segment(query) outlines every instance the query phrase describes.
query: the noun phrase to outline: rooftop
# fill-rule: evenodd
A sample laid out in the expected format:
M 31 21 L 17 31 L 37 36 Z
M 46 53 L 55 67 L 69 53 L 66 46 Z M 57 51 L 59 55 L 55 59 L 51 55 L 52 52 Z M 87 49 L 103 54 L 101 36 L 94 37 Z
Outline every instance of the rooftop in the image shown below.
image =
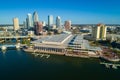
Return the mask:
M 101 50 L 102 49 L 98 47 L 94 47 L 90 46 L 88 40 L 83 39 L 83 36 L 81 35 L 77 35 L 65 34 L 61 34 L 59 35 L 55 35 L 44 37 L 35 41 L 31 42 L 34 43 L 37 45 L 42 46 L 46 47 L 44 46 L 49 47 L 55 47 L 58 48 L 56 47 L 62 48 L 66 48 L 64 47 L 68 48 L 66 47 L 71 47 L 75 49 L 79 48 L 80 49 L 85 49 L 97 51 L 97 50 Z
M 59 35 L 55 35 L 49 36 L 39 39 L 35 41 L 32 42 L 35 43 L 33 42 L 43 43 L 49 43 L 62 44 L 63 43 L 71 37 L 73 35 L 67 34 L 61 34 Z

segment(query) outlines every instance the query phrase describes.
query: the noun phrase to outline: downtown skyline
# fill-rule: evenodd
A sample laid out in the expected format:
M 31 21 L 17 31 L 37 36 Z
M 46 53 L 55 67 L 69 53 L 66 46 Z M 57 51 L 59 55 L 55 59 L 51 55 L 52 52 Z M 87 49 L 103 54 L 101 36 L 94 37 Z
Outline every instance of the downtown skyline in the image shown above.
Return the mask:
M 54 23 L 55 21 L 56 16 L 60 16 L 62 20 L 62 22 L 63 24 L 65 20 L 71 20 L 73 24 L 95 24 L 99 23 L 110 24 L 120 24 L 120 16 L 119 3 L 120 1 L 116 1 L 112 0 L 108 2 L 109 1 L 99 0 L 70 0 L 72 1 L 66 0 L 56 0 L 58 1 L 52 0 L 45 0 L 47 1 L 41 0 L 30 0 L 32 1 L 26 0 L 22 0 L 18 1 L 16 0 L 13 0 L 9 1 L 2 1 L 2 4 L 0 6 L 0 24 L 12 24 L 12 19 L 15 17 L 19 18 L 20 24 L 24 22 L 22 21 L 25 21 L 27 14 L 29 13 L 33 14 L 34 11 L 37 11 L 39 16 L 39 20 L 42 21 L 48 21 L 47 18 L 48 15 L 53 15 L 54 19 Z

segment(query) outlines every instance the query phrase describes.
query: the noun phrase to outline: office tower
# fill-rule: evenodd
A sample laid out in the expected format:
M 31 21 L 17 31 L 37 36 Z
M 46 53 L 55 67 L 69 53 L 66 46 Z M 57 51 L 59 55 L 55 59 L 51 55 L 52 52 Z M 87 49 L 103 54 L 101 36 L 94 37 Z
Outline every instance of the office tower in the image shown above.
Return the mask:
M 54 16 L 50 15 L 48 17 L 48 26 L 50 29 L 53 25 L 53 17 Z
M 14 31 L 18 30 L 19 28 L 19 22 L 18 18 L 14 18 L 13 21 L 13 25 Z
M 58 15 L 56 18 L 56 27 L 59 28 L 61 27 L 61 19 Z
M 23 24 L 24 28 L 27 28 L 27 24 L 26 21 L 23 21 Z
M 71 28 L 71 21 L 69 20 L 70 21 L 65 21 L 65 22 L 64 26 L 66 31 L 70 30 Z
M 28 29 L 29 28 L 28 25 L 28 18 L 26 18 L 26 28 Z
M 107 27 L 106 26 L 102 24 L 99 24 L 93 27 L 92 28 L 92 36 L 94 40 L 106 40 L 106 33 Z
M 33 23 L 38 22 L 39 22 L 39 17 L 37 12 L 35 11 L 33 14 Z
M 29 29 L 33 27 L 32 16 L 29 12 L 27 16 L 27 17 L 26 21 L 27 19 L 27 28 Z
M 35 22 L 35 26 L 34 24 L 35 30 L 35 34 L 38 35 L 42 34 L 43 30 L 43 26 L 42 22 Z

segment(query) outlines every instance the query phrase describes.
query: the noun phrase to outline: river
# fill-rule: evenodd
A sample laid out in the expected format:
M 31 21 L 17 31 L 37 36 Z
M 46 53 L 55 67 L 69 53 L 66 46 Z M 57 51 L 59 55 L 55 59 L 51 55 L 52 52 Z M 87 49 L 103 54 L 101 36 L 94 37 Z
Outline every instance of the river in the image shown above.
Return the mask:
M 52 55 L 51 54 L 49 58 L 43 57 L 42 58 L 37 56 L 37 57 L 30 53 L 27 53 L 21 50 L 7 50 L 6 53 L 4 53 L 0 52 L 0 80 L 119 80 L 120 78 L 120 68 L 118 69 L 111 69 L 107 68 L 103 65 L 100 64 L 100 60 L 98 59 L 92 59 L 75 58 L 63 56 Z

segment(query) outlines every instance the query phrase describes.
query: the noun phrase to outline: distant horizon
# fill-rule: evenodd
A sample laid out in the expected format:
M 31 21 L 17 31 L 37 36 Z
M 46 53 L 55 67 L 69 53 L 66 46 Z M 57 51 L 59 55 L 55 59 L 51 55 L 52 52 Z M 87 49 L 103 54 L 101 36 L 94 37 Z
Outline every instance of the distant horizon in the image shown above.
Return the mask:
M 12 19 L 15 17 L 19 18 L 19 21 L 21 25 L 26 19 L 28 13 L 34 14 L 32 13 L 35 11 L 37 11 L 39 16 L 39 20 L 41 21 L 45 21 L 47 23 L 48 14 L 49 15 L 53 15 L 54 19 L 54 23 L 57 16 L 60 16 L 62 20 L 62 23 L 67 20 L 71 20 L 72 22 L 72 24 L 96 24 L 100 23 L 107 24 L 120 24 L 120 7 L 119 5 L 120 1 L 110 0 L 111 1 L 99 0 L 65 0 L 44 0 L 30 0 L 32 1 L 26 0 L 19 0 L 21 1 L 15 0 L 4 0 L 6 1 L 1 1 L 0 10 L 0 24 L 13 24 Z
M 94 24 L 90 23 L 92 24 L 70 24 L 75 26 L 76 25 L 80 26 L 85 25 L 98 25 L 96 24 L 92 23 Z M 115 26 L 120 26 L 120 24 L 104 24 L 104 25 L 108 26 L 111 25 L 109 26 L 115 25 L 113 26 L 117 25 Z M 3 25 L 9 26 L 13 26 L 13 24 L 0 24 L 0 26 L 5 26 Z M 21 25 L 25 25 L 23 24 L 18 24 Z M 99 22 L 98 24 L 100 24 Z M 102 23 L 101 22 L 101 24 L 102 24 Z

